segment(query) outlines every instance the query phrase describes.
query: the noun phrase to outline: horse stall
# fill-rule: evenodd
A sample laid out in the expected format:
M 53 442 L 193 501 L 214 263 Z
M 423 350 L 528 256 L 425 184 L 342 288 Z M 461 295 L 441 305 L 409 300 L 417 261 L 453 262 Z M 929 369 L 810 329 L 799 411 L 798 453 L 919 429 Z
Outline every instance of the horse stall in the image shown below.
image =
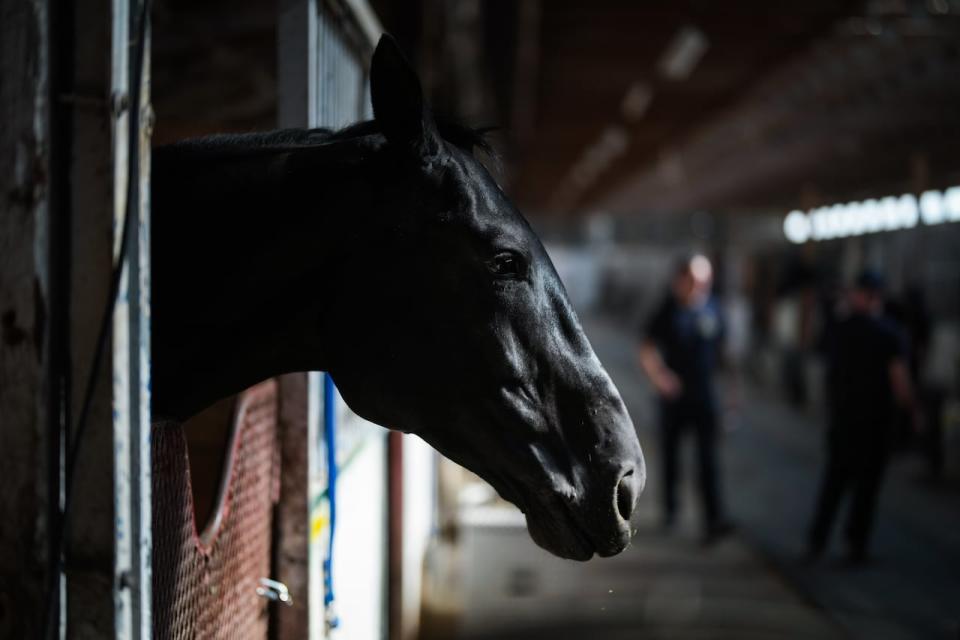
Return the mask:
M 388 432 L 350 412 L 326 373 L 284 375 L 215 405 L 188 420 L 181 428 L 156 424 L 154 434 L 154 589 L 154 633 L 161 637 L 227 637 L 384 638 L 414 637 L 418 621 L 421 566 L 434 519 L 435 454 L 420 439 Z M 367 3 L 297 0 L 280 3 L 275 17 L 276 59 L 275 127 L 338 128 L 372 116 L 367 72 L 370 56 L 382 30 Z M 179 128 L 190 134 L 215 132 L 216 112 L 196 128 L 182 121 Z
M 151 414 L 151 145 L 245 126 L 235 94 L 223 95 L 212 108 L 169 116 L 173 97 L 150 89 L 177 85 L 182 104 L 193 105 L 193 94 L 210 96 L 210 88 L 190 83 L 195 25 L 178 13 L 213 11 L 187 3 L 114 0 L 104 4 L 83 0 L 77 3 L 38 3 L 3 15 L 4 65 L 20 57 L 32 62 L 16 78 L 31 91 L 18 96 L 0 91 L 12 128 L 0 140 L 16 165 L 4 168 L 4 192 L 20 193 L 21 216 L 4 219 L 3 273 L 32 275 L 28 289 L 3 280 L 4 337 L 34 325 L 30 340 L 4 339 L 2 379 L 25 375 L 31 383 L 2 396 L 2 411 L 33 424 L 0 450 L 0 460 L 10 471 L 0 502 L 4 513 L 30 514 L 31 525 L 16 537 L 0 534 L 2 575 L 24 575 L 22 585 L 0 583 L 0 636 L 31 638 L 412 638 L 417 631 L 423 558 L 435 525 L 436 454 L 418 438 L 388 432 L 350 412 L 328 375 L 317 373 L 290 374 L 264 381 L 181 422 Z M 382 29 L 365 0 L 285 0 L 255 16 L 273 29 L 274 74 L 249 71 L 262 90 L 243 105 L 264 105 L 273 118 L 256 127 L 340 127 L 372 116 L 368 84 L 369 59 Z M 216 45 L 215 27 L 202 35 Z M 235 90 L 238 81 L 227 77 L 222 85 Z

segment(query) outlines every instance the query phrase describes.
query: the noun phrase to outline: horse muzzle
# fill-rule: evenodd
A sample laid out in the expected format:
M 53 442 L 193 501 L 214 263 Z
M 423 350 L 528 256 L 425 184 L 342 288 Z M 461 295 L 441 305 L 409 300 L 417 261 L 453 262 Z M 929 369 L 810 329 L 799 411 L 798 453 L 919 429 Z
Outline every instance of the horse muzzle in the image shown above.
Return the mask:
M 527 501 L 526 515 L 530 535 L 537 544 L 553 554 L 564 558 L 583 561 L 588 560 L 595 554 L 604 557 L 610 557 L 623 551 L 629 544 L 632 534 L 631 520 L 645 483 L 646 473 L 644 459 L 637 449 L 637 456 L 625 464 L 620 465 L 614 474 L 605 474 L 607 481 L 593 482 L 580 491 L 551 490 L 548 495 L 541 494 L 538 499 Z

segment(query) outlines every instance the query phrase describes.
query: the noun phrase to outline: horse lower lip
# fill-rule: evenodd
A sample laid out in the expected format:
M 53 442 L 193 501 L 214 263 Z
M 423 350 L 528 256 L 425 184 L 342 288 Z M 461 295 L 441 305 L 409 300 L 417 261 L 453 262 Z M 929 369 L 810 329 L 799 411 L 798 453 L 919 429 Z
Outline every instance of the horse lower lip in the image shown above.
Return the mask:
M 596 538 L 592 536 L 585 526 L 581 524 L 569 506 L 565 505 L 563 509 L 568 525 L 568 529 L 580 548 L 591 557 L 594 553 L 601 557 L 610 557 L 621 553 L 629 543 L 629 526 L 624 529 L 621 525 L 616 533 L 609 536 L 605 536 L 600 544 L 595 543 Z
M 567 524 L 567 528 L 577 547 L 579 547 L 578 551 L 582 551 L 588 560 L 594 554 L 596 550 L 587 531 L 583 528 L 570 509 L 565 504 L 562 508 Z

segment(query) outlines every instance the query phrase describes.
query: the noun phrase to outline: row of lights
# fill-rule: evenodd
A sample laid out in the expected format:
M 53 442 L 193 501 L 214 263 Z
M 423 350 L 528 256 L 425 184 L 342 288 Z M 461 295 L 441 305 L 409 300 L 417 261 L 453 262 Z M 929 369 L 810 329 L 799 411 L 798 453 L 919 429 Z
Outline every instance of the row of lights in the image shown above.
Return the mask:
M 946 222 L 960 221 L 960 185 L 941 192 L 933 190 L 922 193 L 919 198 L 911 194 L 859 201 L 818 208 L 805 212 L 796 209 L 787 214 L 783 223 L 784 234 L 790 242 L 800 244 L 810 241 L 818 241 L 855 236 L 871 233 L 913 228 L 921 221 L 926 225 L 934 225 Z

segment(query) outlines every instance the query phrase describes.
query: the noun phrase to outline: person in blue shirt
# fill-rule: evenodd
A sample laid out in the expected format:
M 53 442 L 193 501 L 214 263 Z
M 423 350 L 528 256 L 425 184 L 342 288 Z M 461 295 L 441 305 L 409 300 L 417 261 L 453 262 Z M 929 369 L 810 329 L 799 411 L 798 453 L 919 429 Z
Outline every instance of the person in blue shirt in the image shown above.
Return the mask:
M 724 333 L 724 325 L 720 311 L 711 293 L 713 268 L 707 257 L 697 254 L 678 261 L 669 293 L 643 328 L 639 356 L 640 363 L 659 396 L 662 450 L 662 495 L 665 527 L 673 526 L 677 510 L 677 484 L 681 441 L 687 431 L 692 430 L 697 442 L 700 493 L 703 509 L 704 542 L 708 544 L 728 533 L 732 529 L 724 511 L 717 459 L 718 403 L 714 380 Z
M 866 560 L 877 500 L 893 439 L 898 411 L 911 409 L 913 403 L 906 345 L 902 330 L 883 313 L 884 300 L 882 278 L 874 271 L 865 271 L 858 278 L 849 296 L 849 314 L 835 325 L 827 338 L 827 398 L 828 404 L 827 459 L 815 514 L 808 536 L 808 561 L 816 560 L 824 551 L 832 524 L 843 497 L 852 493 L 852 500 L 847 517 L 846 535 L 850 562 L 856 564 Z

